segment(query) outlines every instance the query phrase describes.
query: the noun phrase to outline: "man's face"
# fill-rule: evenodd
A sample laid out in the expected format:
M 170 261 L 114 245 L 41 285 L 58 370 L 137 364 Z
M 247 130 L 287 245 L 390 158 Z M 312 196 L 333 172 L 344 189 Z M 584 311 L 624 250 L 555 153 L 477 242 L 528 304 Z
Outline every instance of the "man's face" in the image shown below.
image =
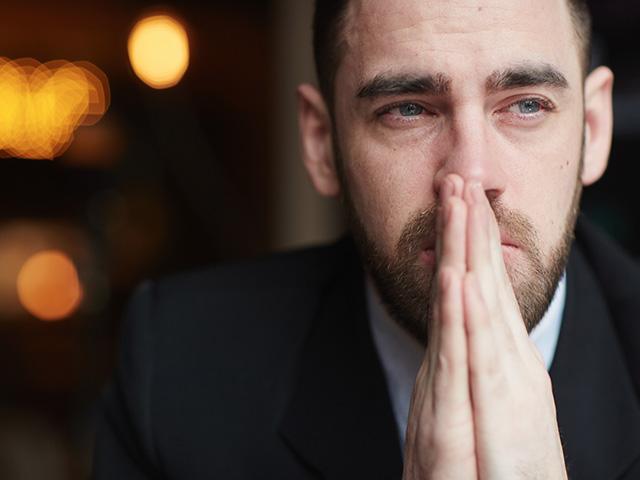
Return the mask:
M 582 73 L 578 47 L 566 0 L 474 0 L 465 2 L 441 0 L 351 0 L 345 28 L 344 54 L 335 79 L 335 141 L 342 172 L 343 191 L 353 230 L 379 290 L 395 317 L 416 336 L 423 339 L 430 306 L 431 281 L 434 271 L 435 219 L 440 183 L 447 174 L 456 173 L 466 181 L 481 182 L 493 206 L 501 229 L 504 259 L 527 326 L 531 328 L 543 315 L 565 263 L 580 192 L 579 180 L 584 123 L 583 114 Z

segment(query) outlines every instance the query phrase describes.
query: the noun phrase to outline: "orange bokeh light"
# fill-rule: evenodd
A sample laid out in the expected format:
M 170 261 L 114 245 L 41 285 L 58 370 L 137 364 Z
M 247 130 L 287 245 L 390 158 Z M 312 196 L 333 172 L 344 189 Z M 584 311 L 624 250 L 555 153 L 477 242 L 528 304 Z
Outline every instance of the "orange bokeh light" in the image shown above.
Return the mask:
M 59 251 L 54 250 L 40 251 L 28 259 L 22 267 L 18 275 L 17 284 L 17 289 L 19 300 L 25 309 L 40 320 L 49 321 L 61 320 L 71 315 L 78 307 L 82 298 L 82 287 L 79 280 L 77 271 L 73 263 L 67 255 Z
M 13 61 L 0 57 L 0 156 L 35 159 L 52 159 L 63 154 L 72 141 L 74 132 L 78 127 L 95 124 L 105 113 L 109 103 L 109 89 L 106 75 L 93 65 L 86 62 L 71 63 L 66 61 L 54 61 L 43 64 L 30 58 Z
M 186 31 L 180 22 L 167 15 L 155 15 L 144 18 L 137 23 L 132 30 L 128 42 L 128 51 L 130 62 L 135 73 L 143 82 L 155 89 L 165 89 L 173 86 L 180 82 L 189 65 L 189 43 Z

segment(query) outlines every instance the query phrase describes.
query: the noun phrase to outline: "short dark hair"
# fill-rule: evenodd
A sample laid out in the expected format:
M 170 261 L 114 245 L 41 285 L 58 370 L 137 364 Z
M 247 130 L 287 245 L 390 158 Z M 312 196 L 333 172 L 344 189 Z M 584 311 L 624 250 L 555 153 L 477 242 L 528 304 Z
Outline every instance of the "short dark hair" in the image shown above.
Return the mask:
M 337 70 L 342 58 L 343 49 L 341 47 L 349 0 L 316 0 L 313 22 L 313 46 L 316 71 L 320 89 L 331 110 L 333 109 L 334 95 L 334 83 Z M 583 76 L 586 76 L 590 66 L 591 56 L 591 16 L 586 0 L 567 0 L 581 54 L 580 60 L 583 68 Z

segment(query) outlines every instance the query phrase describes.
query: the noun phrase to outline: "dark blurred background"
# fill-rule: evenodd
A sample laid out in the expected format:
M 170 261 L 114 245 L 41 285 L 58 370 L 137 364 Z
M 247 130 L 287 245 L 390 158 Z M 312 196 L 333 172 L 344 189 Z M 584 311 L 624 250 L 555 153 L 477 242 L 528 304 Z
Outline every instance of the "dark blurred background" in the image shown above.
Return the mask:
M 177 1 L 158 4 L 145 1 L 93 2 L 6 0 L 0 4 L 0 57 L 15 60 L 29 57 L 43 63 L 53 60 L 87 61 L 100 68 L 108 80 L 111 104 L 98 124 L 78 128 L 70 146 L 55 161 L 0 157 L 0 426 L 0 479 L 74 479 L 87 478 L 99 394 L 112 370 L 122 309 L 133 288 L 144 279 L 204 264 L 227 261 L 334 238 L 342 228 L 334 205 L 313 195 L 298 159 L 294 88 L 299 81 L 313 81 L 309 26 L 313 0 L 277 0 Z M 640 221 L 635 213 L 636 152 L 640 146 L 640 64 L 637 59 L 640 4 L 621 0 L 593 2 L 596 62 L 610 65 L 616 74 L 615 100 L 616 128 L 610 166 L 603 180 L 585 192 L 583 210 L 635 255 L 640 254 Z M 137 77 L 129 61 L 127 42 L 133 26 L 144 17 L 163 12 L 175 18 L 187 29 L 191 59 L 184 77 L 172 88 L 154 90 Z M 48 304 L 31 293 L 39 288 L 70 299 L 68 307 Z M 40 285 L 42 273 L 53 277 L 54 286 Z M 39 265 L 44 251 L 59 256 Z M 61 254 L 71 267 L 65 274 Z M 0 113 L 4 102 L 0 88 Z

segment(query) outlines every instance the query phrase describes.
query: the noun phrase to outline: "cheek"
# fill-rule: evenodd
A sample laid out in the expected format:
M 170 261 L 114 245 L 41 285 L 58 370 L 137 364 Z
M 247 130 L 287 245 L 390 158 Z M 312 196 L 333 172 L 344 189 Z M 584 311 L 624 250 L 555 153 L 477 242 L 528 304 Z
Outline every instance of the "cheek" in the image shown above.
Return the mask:
M 509 175 L 513 179 L 506 193 L 505 204 L 525 214 L 537 230 L 539 246 L 546 256 L 558 244 L 565 231 L 567 217 L 572 206 L 579 173 L 582 134 L 578 126 L 572 129 L 568 127 L 564 133 L 557 132 L 535 142 L 529 142 L 525 145 L 515 145 L 519 155 L 514 157 L 522 160 L 515 163 Z
M 367 135 L 359 135 L 356 129 L 354 134 L 345 140 L 343 149 L 346 174 L 351 197 L 357 212 L 367 231 L 388 254 L 393 252 L 403 229 L 409 220 L 415 213 L 429 208 L 434 203 L 433 186 L 433 170 L 424 139 L 414 138 L 392 143 L 377 140 Z

